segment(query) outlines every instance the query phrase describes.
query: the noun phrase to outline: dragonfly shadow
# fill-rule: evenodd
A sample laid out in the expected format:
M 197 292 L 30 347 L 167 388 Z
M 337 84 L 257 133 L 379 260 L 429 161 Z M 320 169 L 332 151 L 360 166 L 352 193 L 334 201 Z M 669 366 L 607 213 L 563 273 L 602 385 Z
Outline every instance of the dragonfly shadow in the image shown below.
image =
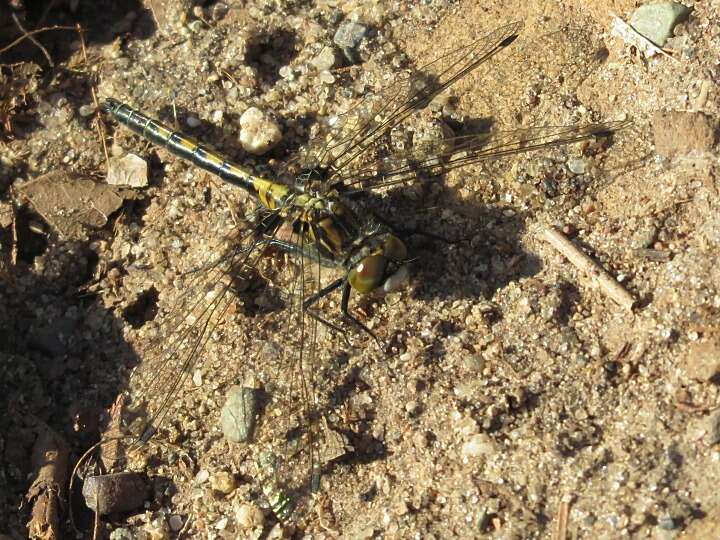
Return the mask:
M 283 28 L 270 32 L 259 32 L 251 36 L 247 43 L 246 56 L 247 64 L 255 68 L 258 75 L 258 86 L 264 90 L 269 89 L 280 79 L 280 69 L 290 64 L 297 54 L 298 39 L 295 33 Z
M 0 288 L 0 409 L 4 411 L 0 423 L 1 432 L 10 434 L 0 460 L 3 470 L 15 472 L 6 484 L 5 493 L 8 503 L 23 510 L 5 527 L 24 537 L 32 506 L 23 501 L 38 473 L 31 457 L 44 444 L 42 433 L 51 433 L 56 445 L 67 450 L 68 475 L 81 455 L 99 440 L 109 419 L 107 413 L 117 395 L 126 388 L 129 368 L 139 362 L 131 346 L 123 339 L 123 325 L 110 308 L 102 303 L 97 274 L 106 275 L 97 253 L 85 241 L 61 240 L 49 234 L 37 241 L 26 234 L 26 217 L 20 215 L 16 220 L 17 261 L 4 267 Z M 81 517 L 83 504 L 77 488 L 70 499 L 75 515 Z M 85 509 L 88 514 L 78 520 L 80 525 L 92 526 L 92 514 Z M 58 482 L 63 497 L 69 478 L 59 477 L 52 480 Z M 10 232 L 0 228 L 0 238 L 4 247 L 14 245 L 4 241 Z M 67 514 L 59 515 L 60 523 L 66 523 Z M 3 258 L 11 259 L 8 253 L 2 253 Z
M 361 378 L 362 370 L 361 366 L 353 366 L 332 390 L 325 414 L 340 407 L 352 411 L 345 426 L 331 426 L 346 438 L 353 451 L 325 466 L 329 471 L 336 463 L 351 466 L 362 465 L 386 458 L 388 453 L 386 444 L 372 434 L 374 411 L 366 409 L 358 410 L 359 405 L 353 403 L 353 399 L 364 392 L 368 391 L 371 387 Z M 344 352 L 340 355 L 346 356 Z
M 528 216 L 513 209 L 461 198 L 457 192 L 431 181 L 424 186 L 430 193 L 422 197 L 421 211 L 417 211 L 418 201 L 414 198 L 408 198 L 401 189 L 394 190 L 389 196 L 390 202 L 379 203 L 381 207 L 394 209 L 381 217 L 406 240 L 413 262 L 412 266 L 414 278 L 413 297 L 424 300 L 469 298 L 481 300 L 488 298 L 514 280 L 534 275 L 541 269 L 541 262 L 535 255 L 524 250 L 521 242 Z

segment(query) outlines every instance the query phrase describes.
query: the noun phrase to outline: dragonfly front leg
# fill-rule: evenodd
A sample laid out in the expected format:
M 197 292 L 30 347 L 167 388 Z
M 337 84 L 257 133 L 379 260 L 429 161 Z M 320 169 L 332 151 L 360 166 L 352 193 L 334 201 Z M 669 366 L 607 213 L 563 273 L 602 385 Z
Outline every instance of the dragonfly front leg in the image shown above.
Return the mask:
M 341 311 L 344 318 L 357 326 L 373 338 L 381 350 L 383 349 L 383 345 L 379 338 L 375 335 L 376 334 L 349 312 L 349 301 L 351 290 L 350 284 L 345 279 L 342 293 L 341 306 Z

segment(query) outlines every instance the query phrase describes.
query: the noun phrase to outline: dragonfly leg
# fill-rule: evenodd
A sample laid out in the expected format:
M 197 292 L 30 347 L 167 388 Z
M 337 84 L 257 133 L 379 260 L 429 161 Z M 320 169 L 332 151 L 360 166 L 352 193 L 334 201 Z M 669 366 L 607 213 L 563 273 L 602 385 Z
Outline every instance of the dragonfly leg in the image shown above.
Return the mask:
M 349 301 L 351 290 L 350 284 L 346 281 L 344 281 L 344 285 L 342 293 L 341 306 L 341 310 L 343 318 L 351 322 L 373 338 L 381 350 L 383 349 L 383 344 L 373 331 L 371 330 L 349 312 Z
M 345 340 L 347 345 L 351 346 L 345 330 L 337 325 L 326 320 L 319 315 L 312 309 L 312 305 L 318 302 L 320 299 L 329 294 L 345 283 L 344 278 L 339 278 L 303 301 L 303 311 L 307 312 L 309 316 L 342 335 Z

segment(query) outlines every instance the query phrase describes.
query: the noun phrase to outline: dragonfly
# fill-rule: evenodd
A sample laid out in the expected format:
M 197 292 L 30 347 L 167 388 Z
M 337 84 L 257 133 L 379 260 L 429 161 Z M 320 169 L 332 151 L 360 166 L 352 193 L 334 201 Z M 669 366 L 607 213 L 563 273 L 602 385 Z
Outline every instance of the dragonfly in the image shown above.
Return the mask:
M 131 377 L 131 401 L 139 407 L 130 428 L 139 443 L 149 442 L 172 414 L 173 407 L 191 373 L 202 363 L 207 343 L 236 308 L 235 297 L 257 280 L 263 261 L 275 254 L 290 260 L 276 286 L 282 290 L 283 321 L 268 332 L 272 339 L 263 349 L 277 368 L 268 406 L 258 427 L 258 478 L 263 479 L 265 495 L 280 521 L 303 515 L 329 463 L 352 448 L 327 422 L 328 398 L 318 390 L 324 383 L 322 365 L 330 353 L 322 347 L 320 334 L 366 336 L 373 343 L 382 341 L 361 317 L 353 313 L 352 301 L 357 295 L 387 294 L 404 288 L 414 259 L 408 248 L 408 236 L 425 232 L 395 227 L 373 210 L 368 193 L 435 180 L 451 170 L 519 154 L 606 137 L 626 128 L 631 121 L 623 120 L 568 126 L 549 126 L 480 133 L 421 141 L 408 148 L 393 147 L 391 132 L 476 68 L 505 54 L 521 34 L 523 22 L 515 22 L 500 27 L 471 42 L 454 49 L 411 73 L 397 76 L 393 83 L 364 97 L 353 108 L 319 125 L 308 145 L 289 161 L 290 179 L 261 177 L 207 146 L 171 128 L 116 99 L 108 98 L 103 109 L 131 131 L 250 194 L 257 209 L 249 227 L 234 232 L 211 261 L 180 279 L 176 287 L 182 292 L 175 303 L 155 318 L 156 337 Z M 331 316 L 319 309 L 327 299 L 339 293 L 339 312 Z M 259 346 L 241 362 L 252 365 L 261 353 Z M 331 438 L 337 451 L 328 453 Z

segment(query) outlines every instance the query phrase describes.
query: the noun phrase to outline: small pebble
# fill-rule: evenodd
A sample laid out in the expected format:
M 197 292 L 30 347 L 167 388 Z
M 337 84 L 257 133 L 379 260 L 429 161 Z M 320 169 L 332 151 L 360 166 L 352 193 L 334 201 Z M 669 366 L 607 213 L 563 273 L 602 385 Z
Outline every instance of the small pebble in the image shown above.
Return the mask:
M 228 392 L 226 401 L 221 410 L 221 428 L 224 435 L 227 439 L 233 442 L 246 442 L 252 438 L 255 426 L 259 403 L 257 390 L 236 385 L 230 388 Z
M 262 511 L 257 506 L 250 504 L 243 504 L 235 510 L 235 518 L 238 525 L 241 529 L 250 530 L 248 529 L 262 528 L 264 525 L 265 517 Z
M 213 20 L 218 21 L 225 17 L 229 11 L 229 8 L 227 4 L 223 2 L 217 2 L 211 6 L 210 10 L 210 14 Z
M 416 401 L 413 400 L 405 404 L 405 410 L 408 414 L 412 416 L 416 415 L 420 412 L 421 408 L 421 405 Z
M 97 110 L 97 108 L 93 105 L 95 104 L 86 104 L 79 107 L 78 111 L 81 117 L 88 117 L 94 114 Z
M 468 441 L 463 444 L 461 453 L 464 458 L 487 457 L 496 453 L 496 446 L 490 437 L 485 434 L 475 434 Z
M 212 489 L 226 495 L 234 491 L 237 485 L 234 475 L 225 471 L 220 471 L 211 477 L 210 482 Z
M 325 46 L 317 56 L 309 62 L 319 71 L 331 71 L 339 62 L 337 51 L 333 46 Z
M 210 474 L 209 473 L 206 469 L 202 469 L 196 474 L 195 478 L 195 482 L 198 484 L 202 484 L 206 482 L 209 478 Z
M 695 341 L 689 345 L 681 369 L 687 378 L 703 381 L 709 381 L 720 375 L 720 339 L 710 339 L 705 341 Z
M 481 354 L 469 354 L 462 359 L 463 367 L 469 371 L 479 372 L 482 371 L 485 365 L 485 361 Z
M 241 131 L 239 140 L 245 151 L 255 155 L 262 155 L 278 144 L 282 138 L 282 133 L 278 124 L 274 120 L 259 109 L 252 107 L 244 112 L 240 119 L 240 123 Z
M 194 33 L 199 33 L 204 27 L 204 23 L 200 20 L 195 20 L 191 22 L 187 25 L 187 26 L 190 31 Z
M 176 514 L 172 514 L 168 520 L 169 527 L 173 532 L 177 532 L 181 530 L 184 524 L 182 517 Z
M 199 118 L 193 115 L 191 115 L 186 118 L 186 124 L 191 128 L 196 128 L 200 126 L 201 122 Z
M 356 49 L 367 35 L 368 27 L 358 22 L 347 20 L 339 27 L 334 36 L 333 41 L 341 49 L 348 60 L 352 62 L 356 62 L 358 58 Z
M 645 225 L 642 225 L 637 228 L 630 239 L 630 246 L 634 249 L 645 249 L 652 246 L 657 235 L 658 231 L 657 227 L 653 224 L 649 224 Z
M 332 84 L 335 82 L 335 78 L 333 74 L 328 71 L 321 71 L 318 75 L 319 80 L 323 83 L 326 84 Z
M 148 184 L 148 171 L 147 162 L 140 157 L 134 154 L 128 154 L 121 158 L 112 157 L 109 161 L 108 171 L 106 179 L 107 184 L 134 187 L 146 187 Z
M 570 172 L 577 175 L 583 175 L 586 171 L 586 161 L 581 158 L 569 158 L 567 161 L 567 166 Z

